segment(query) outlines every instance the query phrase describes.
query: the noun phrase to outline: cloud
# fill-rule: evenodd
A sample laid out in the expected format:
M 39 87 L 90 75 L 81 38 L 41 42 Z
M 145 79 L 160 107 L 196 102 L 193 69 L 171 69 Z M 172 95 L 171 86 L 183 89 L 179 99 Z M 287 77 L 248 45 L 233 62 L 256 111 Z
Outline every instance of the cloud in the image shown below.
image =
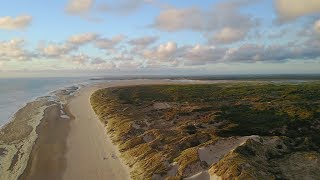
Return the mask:
M 94 43 L 97 41 L 102 40 L 98 37 L 101 35 L 94 33 L 81 33 L 83 34 L 78 34 L 70 36 L 65 42 L 59 43 L 50 43 L 40 42 L 39 45 L 38 49 L 40 53 L 43 57 L 52 58 L 60 58 L 65 57 L 71 53 L 76 51 L 82 46 L 89 43 Z
M 147 67 L 174 67 L 178 66 L 183 67 L 189 67 L 219 63 L 251 63 L 262 62 L 283 63 L 292 60 L 319 60 L 320 56 L 320 40 L 311 37 L 309 40 L 302 43 L 295 43 L 267 45 L 245 43 L 237 47 L 232 47 L 228 48 L 219 46 L 217 47 L 214 46 L 197 44 L 193 46 L 179 46 L 174 42 L 168 42 L 157 47 L 145 50 L 143 56 L 146 61 Z
M 81 15 L 89 13 L 92 9 L 94 4 L 94 0 L 69 0 L 69 1 L 66 7 L 66 12 L 72 15 Z
M 0 61 L 24 61 L 31 60 L 36 57 L 37 57 L 37 54 L 29 52 L 29 51 L 23 48 L 25 44 L 25 41 L 20 39 L 13 39 L 15 40 L 5 41 L 0 41 Z
M 9 17 L 11 16 L 0 17 L 0 29 L 9 30 L 21 30 L 27 27 L 31 24 L 32 20 L 32 17 L 27 15 L 23 15 L 25 16 Z
M 150 4 L 154 2 L 154 0 L 117 0 L 117 2 L 115 3 L 106 3 L 106 2 L 99 4 L 97 8 L 101 12 L 109 13 L 113 13 L 123 15 L 127 15 L 132 13 L 136 11 L 144 5 L 146 4 Z
M 112 59 L 112 60 L 117 61 L 134 61 L 135 59 L 133 55 L 131 54 L 119 53 L 121 54 L 115 55 Z
M 189 29 L 197 31 L 202 31 L 205 27 L 205 21 L 203 13 L 200 9 L 196 7 L 191 7 L 193 8 L 177 9 L 173 8 L 162 11 L 158 17 L 156 17 L 155 21 L 152 26 L 152 27 L 156 28 L 160 30 L 171 32 L 185 30 L 185 29 Z
M 94 58 L 91 62 L 91 64 L 102 64 L 106 62 L 104 59 L 97 57 L 98 58 Z
M 244 62 L 251 63 L 260 61 L 261 62 L 285 62 L 292 59 L 299 60 L 313 60 L 320 57 L 320 52 L 316 49 L 320 48 L 320 41 L 308 41 L 303 44 L 292 44 L 294 43 L 279 45 L 273 45 L 267 46 L 256 44 L 245 44 L 237 48 L 233 48 L 228 50 L 223 58 L 224 61 L 229 62 Z
M 112 39 L 104 38 L 100 38 L 96 39 L 94 43 L 95 47 L 100 48 L 98 49 L 110 50 L 112 49 L 126 38 L 124 35 L 118 35 L 111 38 Z
M 219 31 L 215 34 L 214 35 L 212 39 L 213 42 L 222 43 L 220 44 L 230 43 L 242 40 L 246 35 L 246 31 L 243 31 L 239 29 L 237 29 L 226 27 Z
M 259 1 L 255 0 L 232 0 L 234 1 L 222 2 L 215 4 L 212 8 L 206 9 L 201 9 L 197 6 L 186 8 L 170 8 L 163 11 L 155 18 L 154 23 L 150 26 L 162 31 L 174 32 L 179 31 L 188 30 L 198 32 L 200 32 L 212 42 L 231 43 L 242 40 L 250 31 L 252 29 L 258 25 L 258 21 L 248 14 L 244 14 L 241 10 L 242 7 L 251 5 Z
M 197 45 L 185 47 L 184 50 L 184 52 L 180 58 L 181 63 L 182 63 L 187 66 L 199 65 L 203 65 L 208 63 L 211 62 L 216 62 L 220 60 L 225 55 L 226 49 L 224 48 L 218 48 L 211 46 L 197 44 Z
M 274 3 L 276 10 L 278 18 L 277 21 L 281 23 L 291 21 L 303 16 L 315 14 L 319 14 L 320 12 L 320 1 L 318 0 L 310 0 L 306 1 L 300 0 L 274 0 Z
M 62 57 L 69 54 L 71 52 L 77 49 L 77 47 L 71 44 L 67 43 L 59 43 L 61 44 L 53 43 L 46 44 L 44 43 L 40 43 L 38 49 L 41 55 L 48 58 L 57 58 Z
M 78 65 L 82 65 L 88 63 L 91 59 L 91 57 L 85 54 L 81 53 L 78 55 L 70 55 L 66 57 L 64 57 L 64 59 Z
M 141 47 L 146 47 L 154 43 L 158 40 L 158 37 L 156 36 L 144 36 L 146 37 L 142 37 L 130 40 L 128 43 L 131 45 Z
M 143 37 L 132 39 L 129 41 L 127 43 L 132 46 L 131 53 L 132 54 L 136 54 L 140 53 L 141 54 L 142 50 L 143 51 L 148 47 L 153 44 L 157 41 L 159 37 L 155 36 L 145 36 Z
M 119 69 L 128 70 L 136 70 L 142 68 L 143 66 L 141 62 L 133 61 L 126 61 L 122 62 L 119 62 L 116 67 Z
M 93 41 L 97 39 L 99 35 L 95 33 L 84 33 L 82 34 L 74 35 L 69 38 L 68 41 L 70 43 L 77 45 L 82 45 Z
M 103 70 L 113 70 L 117 68 L 115 63 L 111 61 L 107 61 L 101 58 L 95 58 L 91 61 L 92 69 Z
M 160 45 L 156 48 L 151 49 L 147 50 L 146 49 L 143 53 L 144 58 L 149 59 L 157 60 L 162 61 L 171 61 L 171 60 L 176 58 L 178 51 L 178 47 L 176 42 L 170 41 L 168 42 Z

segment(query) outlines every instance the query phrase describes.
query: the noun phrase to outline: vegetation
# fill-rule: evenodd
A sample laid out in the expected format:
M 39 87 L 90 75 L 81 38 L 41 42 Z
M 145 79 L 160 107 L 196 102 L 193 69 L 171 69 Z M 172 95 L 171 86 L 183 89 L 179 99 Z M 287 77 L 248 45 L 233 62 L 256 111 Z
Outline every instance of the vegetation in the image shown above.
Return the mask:
M 294 141 L 296 145 L 290 145 L 290 150 L 287 154 L 299 151 L 319 151 L 320 141 L 320 86 L 318 82 L 293 84 L 275 83 L 237 83 L 190 85 L 150 85 L 102 89 L 95 92 L 90 99 L 97 116 L 107 125 L 107 130 L 112 136 L 112 140 L 118 144 L 125 160 L 133 168 L 132 177 L 136 179 L 149 179 L 156 174 L 164 176 L 172 169 L 174 163 L 178 163 L 178 171 L 175 177 L 171 175 L 172 179 L 186 176 L 185 170 L 196 163 L 200 163 L 202 168 L 209 168 L 212 164 L 206 165 L 201 163 L 197 154 L 197 148 L 214 142 L 220 138 L 235 136 L 257 135 L 265 137 L 280 136 L 284 142 Z M 238 147 L 234 155 L 227 155 L 234 164 L 228 171 L 240 171 L 237 165 L 248 161 L 248 157 L 255 156 L 256 152 L 250 147 L 262 146 L 253 143 L 252 145 Z M 216 172 L 221 174 L 224 165 L 220 162 L 214 167 L 221 170 Z M 245 171 L 242 175 L 248 174 L 247 178 L 253 172 Z M 257 167 L 265 168 L 257 161 Z M 303 139 L 304 143 L 298 143 L 299 139 Z M 269 172 L 268 176 L 273 177 Z

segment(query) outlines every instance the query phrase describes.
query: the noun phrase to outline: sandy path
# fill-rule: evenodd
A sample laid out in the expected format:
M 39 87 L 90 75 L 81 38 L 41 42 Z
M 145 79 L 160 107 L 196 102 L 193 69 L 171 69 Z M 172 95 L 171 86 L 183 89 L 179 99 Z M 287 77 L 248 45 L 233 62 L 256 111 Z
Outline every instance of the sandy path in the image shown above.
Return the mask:
M 79 95 L 72 99 L 69 104 L 69 109 L 75 118 L 71 123 L 71 127 L 67 141 L 67 150 L 66 157 L 67 165 L 62 179 L 70 180 L 93 179 L 97 180 L 102 179 L 129 179 L 129 172 L 127 167 L 123 165 L 118 157 L 118 153 L 106 133 L 105 129 L 96 116 L 90 104 L 90 97 L 93 92 L 99 88 L 97 87 L 90 87 L 81 89 Z

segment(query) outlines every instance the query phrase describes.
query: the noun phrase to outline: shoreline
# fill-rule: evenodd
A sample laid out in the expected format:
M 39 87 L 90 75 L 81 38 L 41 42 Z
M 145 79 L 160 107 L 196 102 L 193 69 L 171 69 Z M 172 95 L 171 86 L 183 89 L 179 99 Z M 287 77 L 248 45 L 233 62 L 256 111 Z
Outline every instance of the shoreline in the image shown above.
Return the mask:
M 6 116 L 5 117 L 1 117 L 0 124 L 0 130 L 4 128 L 8 124 L 15 119 L 15 115 L 18 111 L 26 106 L 30 103 L 37 101 L 39 99 L 47 97 L 52 97 L 59 91 L 67 89 L 72 87 L 76 87 L 80 88 L 88 83 L 95 83 L 86 79 L 83 79 L 83 81 L 78 81 L 75 79 L 71 80 L 69 81 L 71 82 L 65 82 L 58 86 L 53 86 L 46 90 L 47 91 L 42 90 L 41 92 L 37 92 L 30 96 L 30 94 L 27 94 L 26 97 L 21 100 L 19 99 L 18 103 L 11 107 L 10 105 L 9 113 L 4 115 Z M 50 78 L 49 79 L 53 80 L 56 78 Z
M 70 121 L 74 117 L 72 117 L 68 120 L 61 117 L 60 106 L 57 104 L 47 108 L 45 111 L 44 117 L 41 122 L 37 128 L 38 138 L 35 143 L 32 150 L 27 166 L 23 173 L 19 178 L 20 180 L 27 179 L 61 179 L 63 173 L 65 169 L 65 159 L 64 155 L 66 150 L 66 136 L 68 135 L 70 127 Z
M 33 158 L 37 159 L 38 155 L 34 153 L 45 148 L 46 144 L 46 141 L 40 143 L 42 138 L 48 135 L 47 131 L 51 129 L 41 127 L 49 121 L 59 119 L 57 118 L 64 119 L 61 115 L 65 114 L 65 103 L 68 97 L 71 97 L 74 92 L 78 90 L 81 86 L 76 86 L 72 83 L 71 86 L 58 88 L 57 90 L 51 90 L 44 96 L 34 98 L 33 101 L 28 102 L 14 114 L 10 120 L 0 128 L 0 171 L 0 179 L 27 179 L 23 177 L 30 177 L 25 175 L 28 170 L 32 170 L 30 175 L 34 175 L 34 168 L 30 168 L 30 164 L 38 164 L 31 159 Z M 46 157 L 41 159 L 45 161 L 49 159 Z M 56 109 L 54 113 L 51 112 L 53 108 Z M 38 147 L 41 143 L 41 148 Z M 53 135 L 54 139 L 57 137 Z M 47 115 L 49 112 L 50 116 Z
M 107 132 L 105 125 L 102 123 L 94 112 L 90 103 L 90 97 L 92 93 L 99 89 L 124 86 L 170 84 L 196 84 L 229 83 L 235 83 L 240 81 L 201 81 L 197 80 L 193 81 L 153 80 L 140 80 L 119 80 L 95 83 L 83 86 L 73 92 L 63 92 L 63 87 L 49 93 L 61 91 L 61 97 L 55 96 L 38 98 L 37 100 L 46 100 L 50 105 L 46 106 L 43 111 L 43 117 L 39 119 L 39 125 L 35 126 L 36 140 L 32 144 L 31 154 L 28 157 L 26 168 L 20 169 L 22 176 L 18 179 L 29 179 L 26 177 L 32 177 L 32 179 L 50 179 L 45 174 L 56 173 L 51 179 L 104 179 L 104 177 L 115 177 L 111 179 L 130 179 L 130 168 L 124 164 L 116 144 L 112 143 L 110 136 Z M 3 147 L 0 140 L 0 166 L 1 160 L 7 152 Z M 16 161 L 17 157 L 10 156 L 12 161 Z M 9 124 L 18 120 L 20 118 L 16 118 L 7 124 Z M 49 98 L 56 98 L 60 100 L 56 101 Z M 63 112 L 60 106 L 64 107 Z M 32 109 L 34 112 L 38 109 Z M 122 175 L 120 178 L 118 174 Z
M 29 103 L 24 107 L 18 111 L 15 115 L 13 120 L 0 130 L 0 147 L 1 151 L 0 164 L 0 179 L 17 179 L 22 174 L 24 170 L 27 165 L 30 156 L 29 156 L 33 149 L 34 144 L 38 137 L 36 129 L 41 122 L 44 116 L 44 112 L 47 108 L 52 106 L 52 102 L 47 101 L 38 99 L 40 100 Z

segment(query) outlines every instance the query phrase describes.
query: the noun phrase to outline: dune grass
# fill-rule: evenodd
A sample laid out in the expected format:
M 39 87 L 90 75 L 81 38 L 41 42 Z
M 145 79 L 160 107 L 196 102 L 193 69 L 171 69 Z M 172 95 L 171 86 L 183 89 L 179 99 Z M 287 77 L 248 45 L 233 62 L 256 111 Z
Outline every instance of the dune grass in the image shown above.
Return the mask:
M 199 162 L 197 148 L 205 145 L 220 137 L 254 135 L 269 136 L 306 137 L 312 141 L 314 149 L 318 148 L 320 143 L 319 129 L 320 125 L 320 83 L 286 84 L 258 83 L 247 83 L 192 85 L 148 85 L 102 89 L 95 92 L 91 97 L 91 103 L 100 120 L 107 125 L 107 130 L 111 135 L 112 139 L 119 147 L 125 162 L 133 168 L 131 175 L 134 179 L 150 179 L 156 174 L 165 176 L 174 161 L 178 166 L 178 173 L 170 179 L 178 179 L 185 176 L 184 170 L 192 165 Z M 156 103 L 168 103 L 170 107 L 162 109 L 158 109 L 152 106 Z

